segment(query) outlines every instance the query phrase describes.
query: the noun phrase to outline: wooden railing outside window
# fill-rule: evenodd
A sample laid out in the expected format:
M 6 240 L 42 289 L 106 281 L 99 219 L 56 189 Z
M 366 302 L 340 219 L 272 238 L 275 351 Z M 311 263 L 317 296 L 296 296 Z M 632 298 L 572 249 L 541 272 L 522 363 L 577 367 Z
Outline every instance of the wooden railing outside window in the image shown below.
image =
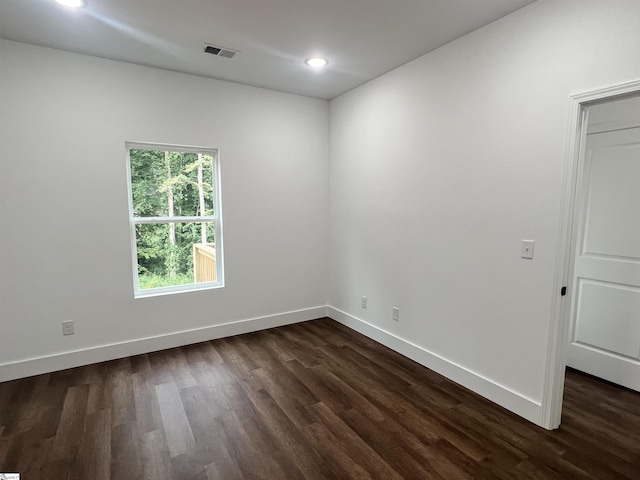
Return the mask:
M 203 244 L 193 244 L 194 281 L 197 283 L 204 282 L 211 282 L 216 280 L 216 258 L 215 243 L 211 243 Z

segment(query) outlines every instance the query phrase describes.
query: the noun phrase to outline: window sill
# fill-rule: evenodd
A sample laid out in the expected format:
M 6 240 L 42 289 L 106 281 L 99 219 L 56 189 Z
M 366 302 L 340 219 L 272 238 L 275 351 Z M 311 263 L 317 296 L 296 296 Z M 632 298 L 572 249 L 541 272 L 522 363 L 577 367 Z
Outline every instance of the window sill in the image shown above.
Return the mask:
M 169 295 L 190 292 L 223 288 L 225 284 L 222 282 L 202 282 L 204 283 L 182 285 L 169 287 L 163 287 L 134 291 L 134 298 L 145 298 Z

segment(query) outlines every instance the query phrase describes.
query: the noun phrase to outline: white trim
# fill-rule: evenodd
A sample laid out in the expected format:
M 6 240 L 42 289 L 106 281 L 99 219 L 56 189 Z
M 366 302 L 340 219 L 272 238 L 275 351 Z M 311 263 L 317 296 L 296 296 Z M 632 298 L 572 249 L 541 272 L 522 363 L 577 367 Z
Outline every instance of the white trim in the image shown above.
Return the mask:
M 222 288 L 225 286 L 223 280 L 220 281 L 192 283 L 162 287 L 143 289 L 137 289 L 134 293 L 134 298 L 138 299 L 151 297 L 168 295 L 189 292 L 212 289 Z
M 305 309 L 235 321 L 188 330 L 93 347 L 80 350 L 70 351 L 39 357 L 25 359 L 14 362 L 0 364 L 0 382 L 106 361 L 216 339 L 307 321 L 327 316 L 327 306 L 319 306 Z
M 571 96 L 568 123 L 568 133 L 565 156 L 558 239 L 556 254 L 556 270 L 554 278 L 552 308 L 550 322 L 542 406 L 542 426 L 549 429 L 557 428 L 560 424 L 561 418 L 568 337 L 570 302 L 563 300 L 570 297 L 574 230 L 574 211 L 580 153 L 584 146 L 588 112 L 586 107 L 591 103 L 640 91 L 640 80 L 629 82 Z M 564 297 L 560 297 L 560 288 L 566 285 L 568 294 Z
M 138 262 L 137 257 L 137 247 L 135 225 L 131 220 L 134 216 L 133 211 L 133 204 L 132 200 L 133 196 L 131 177 L 131 169 L 130 148 L 129 143 L 125 142 L 125 161 L 127 185 L 128 204 L 129 222 L 130 248 L 132 271 L 133 288 L 134 296 L 135 298 L 135 293 L 139 291 L 139 281 L 137 267 Z
M 132 221 L 136 224 L 154 224 L 177 223 L 204 223 L 202 222 L 213 223 L 218 218 L 214 216 L 175 216 L 171 217 L 165 216 L 159 216 L 157 217 L 133 217 Z
M 540 403 L 466 368 L 382 329 L 336 308 L 328 306 L 328 316 L 341 324 L 345 325 L 428 368 L 467 388 L 518 415 L 542 427 L 542 407 Z
M 640 127 L 640 121 L 634 119 L 632 120 L 626 119 L 622 120 L 619 120 L 596 124 L 589 124 L 587 130 L 587 135 L 610 132 L 613 131 L 631 129 Z
M 217 150 L 216 148 L 184 145 L 151 142 L 129 141 L 125 142 L 127 150 L 133 148 L 143 149 L 148 150 L 157 149 L 161 151 L 181 152 L 198 153 L 209 154 L 213 151 Z
M 214 211 L 216 219 L 214 221 L 215 226 L 214 226 L 216 246 L 216 278 L 221 280 L 220 281 L 221 286 L 224 286 L 225 282 L 224 271 L 224 243 L 223 222 L 222 199 L 221 163 L 221 154 L 219 149 L 217 149 L 215 172 L 213 172 L 213 182 L 215 182 L 214 189 L 215 194 L 214 201 Z

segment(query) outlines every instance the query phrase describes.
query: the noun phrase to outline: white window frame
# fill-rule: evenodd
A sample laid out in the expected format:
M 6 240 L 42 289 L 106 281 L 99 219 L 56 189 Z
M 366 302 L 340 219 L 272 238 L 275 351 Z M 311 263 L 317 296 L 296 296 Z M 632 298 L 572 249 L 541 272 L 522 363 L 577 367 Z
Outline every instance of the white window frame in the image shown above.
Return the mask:
M 141 298 L 224 287 L 223 237 L 222 229 L 221 190 L 219 159 L 219 149 L 213 148 L 142 142 L 131 142 L 125 141 L 128 196 L 130 230 L 134 297 Z M 214 215 L 161 217 L 134 217 L 131 172 L 130 149 L 138 149 L 209 154 L 213 157 L 212 168 L 212 179 L 214 194 Z M 139 289 L 136 225 L 142 224 L 195 223 L 208 222 L 214 224 L 214 230 L 216 261 L 216 282 L 204 282 L 146 289 Z

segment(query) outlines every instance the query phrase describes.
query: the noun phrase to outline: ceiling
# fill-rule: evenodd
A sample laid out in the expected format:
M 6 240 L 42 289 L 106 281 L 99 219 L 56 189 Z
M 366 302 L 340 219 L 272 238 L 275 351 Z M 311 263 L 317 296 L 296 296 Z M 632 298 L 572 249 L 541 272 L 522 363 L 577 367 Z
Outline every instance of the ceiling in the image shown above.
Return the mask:
M 0 38 L 230 81 L 322 99 L 331 99 L 449 42 L 533 2 L 533 0 L 151 0 L 88 0 L 85 8 L 73 10 L 58 5 L 52 0 L 0 0 Z M 205 43 L 240 51 L 231 59 L 209 55 L 203 52 Z M 328 58 L 330 64 L 320 71 L 303 64 L 306 58 L 319 55 Z

